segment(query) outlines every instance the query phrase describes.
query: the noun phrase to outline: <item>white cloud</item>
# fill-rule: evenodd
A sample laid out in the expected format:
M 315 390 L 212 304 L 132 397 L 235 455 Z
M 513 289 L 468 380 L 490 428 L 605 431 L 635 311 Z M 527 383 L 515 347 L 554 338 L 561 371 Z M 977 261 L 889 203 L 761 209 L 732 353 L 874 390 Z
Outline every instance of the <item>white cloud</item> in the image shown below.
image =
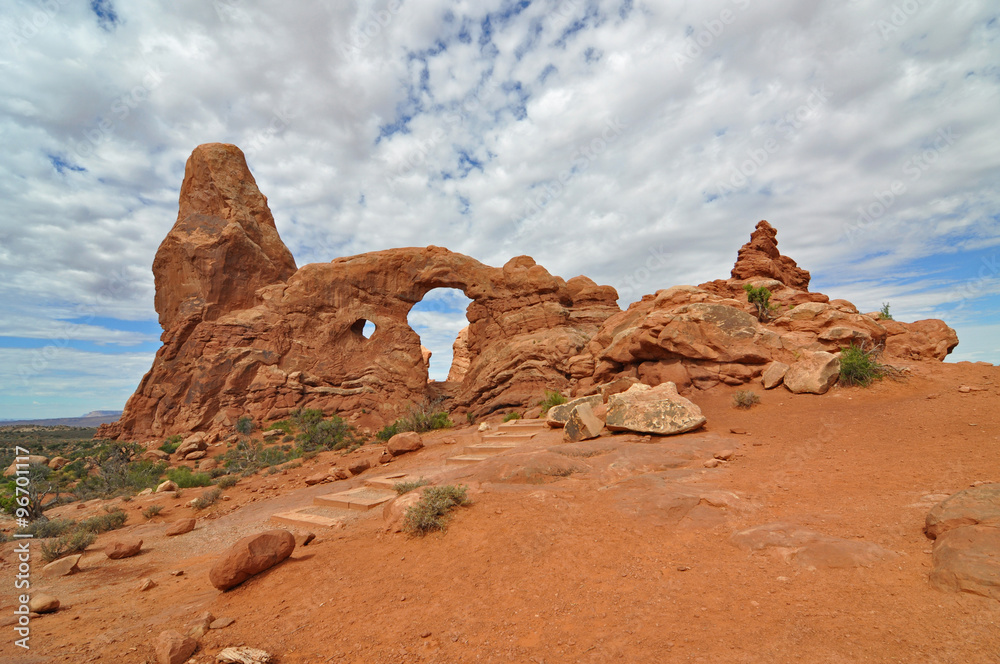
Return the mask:
M 887 3 L 712 1 L 679 5 L 603 0 L 535 1 L 519 12 L 502 0 L 411 3 L 380 2 L 273 5 L 248 0 L 180 1 L 164 5 L 116 5 L 119 23 L 106 31 L 85 4 L 64 3 L 29 37 L 22 27 L 39 9 L 25 1 L 5 10 L 0 39 L 0 132 L 5 136 L 0 178 L 0 307 L 18 311 L 18 333 L 43 335 L 64 308 L 85 304 L 102 317 L 153 318 L 150 266 L 157 246 L 174 221 L 185 158 L 199 142 L 222 141 L 241 144 L 298 264 L 395 246 L 442 245 L 495 265 L 526 253 L 557 275 L 583 274 L 618 287 L 629 300 L 675 283 L 695 283 L 728 275 L 737 250 L 759 218 L 777 225 L 782 250 L 814 273 L 816 286 L 859 279 L 902 302 L 935 285 L 906 286 L 889 275 L 979 247 L 994 247 L 999 240 L 1000 125 L 995 122 L 1000 44 L 995 8 L 984 0 L 952 4 L 923 0 L 911 14 L 895 15 Z M 897 181 L 906 188 L 858 230 L 858 208 L 870 208 Z M 670 258 L 643 279 L 637 269 L 661 246 Z M 940 130 L 953 132 L 953 144 L 934 147 Z M 616 118 L 623 128 L 612 140 L 602 135 Z

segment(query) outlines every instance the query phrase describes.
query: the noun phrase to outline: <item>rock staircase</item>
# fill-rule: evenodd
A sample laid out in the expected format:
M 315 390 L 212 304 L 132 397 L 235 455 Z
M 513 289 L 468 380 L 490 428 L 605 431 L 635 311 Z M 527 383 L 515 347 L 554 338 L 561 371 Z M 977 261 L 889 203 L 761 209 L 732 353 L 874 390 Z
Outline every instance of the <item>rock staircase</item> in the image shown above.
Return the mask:
M 281 524 L 308 528 L 318 526 L 339 528 L 362 513 L 380 506 L 397 496 L 394 487 L 397 483 L 426 479 L 432 482 L 437 471 L 425 472 L 415 471 L 378 476 L 366 479 L 364 485 L 349 490 L 313 497 L 313 505 L 271 515 L 271 521 Z M 548 429 L 544 419 L 514 420 L 500 425 L 496 433 L 484 435 L 481 443 L 465 446 L 462 454 L 446 459 L 446 465 L 461 465 L 478 463 L 500 453 L 525 444 L 537 434 Z

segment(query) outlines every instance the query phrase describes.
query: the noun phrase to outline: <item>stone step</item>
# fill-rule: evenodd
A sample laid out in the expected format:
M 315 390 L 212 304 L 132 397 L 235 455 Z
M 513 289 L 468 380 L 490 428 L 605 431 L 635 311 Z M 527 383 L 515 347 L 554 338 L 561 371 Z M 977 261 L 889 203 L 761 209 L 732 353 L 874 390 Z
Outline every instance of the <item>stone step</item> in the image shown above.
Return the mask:
M 272 522 L 284 525 L 296 526 L 305 528 L 318 527 L 343 528 L 352 514 L 350 510 L 325 507 L 311 506 L 274 514 L 269 518 Z
M 464 451 L 464 455 L 495 455 L 520 446 L 512 444 L 484 443 L 465 446 Z
M 367 487 L 391 490 L 397 482 L 408 481 L 408 473 L 397 473 L 395 474 L 385 475 L 366 479 L 364 483 Z
M 544 419 L 520 419 L 498 425 L 498 432 L 508 432 L 513 433 L 537 430 L 540 431 L 549 428 Z
M 482 443 L 487 444 L 523 444 L 528 442 L 533 438 L 534 434 L 519 434 L 498 433 L 494 434 L 487 434 L 482 437 Z
M 481 455 L 465 454 L 462 455 L 451 457 L 446 460 L 446 465 L 467 465 L 477 463 L 490 458 L 493 455 Z
M 367 511 L 392 499 L 398 495 L 394 492 L 370 487 L 359 487 L 351 490 L 336 493 L 323 495 L 314 497 L 313 501 L 315 506 L 330 507 L 359 511 Z

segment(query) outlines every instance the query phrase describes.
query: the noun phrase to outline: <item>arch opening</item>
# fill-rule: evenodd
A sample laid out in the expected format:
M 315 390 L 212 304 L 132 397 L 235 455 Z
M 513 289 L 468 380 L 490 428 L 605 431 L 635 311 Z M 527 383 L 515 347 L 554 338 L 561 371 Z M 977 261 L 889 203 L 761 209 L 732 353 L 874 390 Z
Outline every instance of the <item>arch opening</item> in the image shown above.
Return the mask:
M 367 319 L 361 318 L 356 321 L 351 327 L 351 332 L 366 340 L 371 338 L 377 328 L 375 324 Z
M 409 310 L 407 317 L 407 322 L 420 338 L 422 345 L 431 351 L 428 370 L 428 378 L 432 381 L 446 381 L 452 368 L 453 360 L 453 346 L 461 330 L 468 325 L 467 310 L 473 301 L 460 290 L 455 288 L 440 287 L 431 290 Z

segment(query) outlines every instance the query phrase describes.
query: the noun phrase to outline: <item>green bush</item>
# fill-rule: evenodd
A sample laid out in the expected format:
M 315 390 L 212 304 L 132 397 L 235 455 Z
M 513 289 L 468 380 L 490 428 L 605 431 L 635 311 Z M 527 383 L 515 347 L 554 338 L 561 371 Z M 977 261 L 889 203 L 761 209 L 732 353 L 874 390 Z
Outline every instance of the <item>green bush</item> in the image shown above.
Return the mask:
M 293 449 L 289 446 L 274 447 L 265 447 L 261 444 L 250 441 L 240 441 L 236 447 L 226 452 L 223 457 L 223 465 L 228 472 L 246 476 L 251 475 L 263 468 L 276 465 L 301 456 L 301 451 Z
M 775 307 L 770 303 L 771 292 L 765 287 L 755 287 L 751 284 L 747 283 L 742 287 L 747 294 L 749 303 L 755 306 L 759 321 L 764 322 L 769 320 Z
M 43 560 L 48 563 L 71 554 L 82 552 L 96 540 L 96 533 L 80 530 L 76 530 L 69 534 L 64 535 L 53 541 L 42 542 L 41 549 Z
M 124 511 L 117 509 L 106 514 L 93 517 L 81 521 L 78 525 L 78 530 L 89 532 L 97 534 L 121 528 L 127 520 L 127 515 Z
M 167 454 L 173 454 L 182 442 L 183 438 L 181 435 L 174 435 L 167 438 L 159 448 L 159 450 L 164 452 Z
M 890 307 L 889 303 L 883 303 L 879 313 L 880 319 L 889 320 L 894 320 L 894 319 L 890 312 Z
M 559 392 L 550 390 L 545 390 L 545 398 L 537 404 L 542 406 L 541 414 L 545 415 L 551 407 L 563 404 L 567 402 L 567 398 Z
M 294 435 L 294 424 L 289 420 L 283 420 L 272 423 L 264 431 L 279 430 L 283 432 L 287 435 Z
M 475 424 L 476 419 L 474 413 L 470 411 L 466 413 L 466 419 L 468 424 L 471 425 Z
M 242 435 L 249 435 L 254 431 L 255 427 L 253 420 L 248 416 L 244 415 L 239 417 L 235 425 L 235 432 Z
M 147 488 L 154 488 L 159 482 L 168 464 L 149 460 L 137 460 L 138 456 L 146 450 L 135 443 L 110 443 L 103 446 L 92 460 L 98 467 L 98 472 L 82 478 L 73 489 L 74 496 L 79 500 L 86 500 L 94 498 L 105 498 L 136 493 Z
M 744 409 L 749 409 L 760 403 L 760 397 L 754 392 L 750 390 L 740 390 L 733 394 L 733 403 L 734 407 Z
M 162 511 L 163 507 L 162 505 L 154 504 L 150 505 L 142 511 L 142 515 L 148 520 L 158 515 Z
M 877 359 L 878 355 L 878 348 L 866 351 L 861 347 L 853 346 L 841 349 L 840 364 L 840 380 L 842 384 L 866 387 L 876 380 L 883 378 L 889 373 L 889 368 L 879 363 Z
M 49 519 L 42 517 L 43 518 L 32 521 L 24 528 L 20 528 L 15 532 L 18 534 L 29 534 L 36 538 L 49 538 L 58 537 L 70 531 L 76 526 L 76 522 L 70 519 Z
M 212 484 L 212 479 L 208 473 L 194 473 L 188 466 L 180 466 L 172 469 L 167 472 L 167 478 L 177 484 L 178 488 L 203 487 Z
M 423 490 L 421 500 L 408 508 L 404 515 L 403 527 L 406 532 L 417 535 L 424 535 L 430 532 L 446 528 L 449 513 L 456 507 L 468 505 L 467 488 L 463 486 L 446 485 L 437 487 L 428 487 Z
M 218 478 L 216 482 L 216 486 L 225 489 L 231 488 L 237 484 L 238 480 L 236 475 L 229 474 Z
M 205 509 L 215 503 L 222 494 L 222 490 L 218 486 L 202 492 L 201 496 L 194 501 L 192 505 L 195 510 L 200 510 Z
M 316 450 L 338 450 L 362 443 L 354 427 L 338 416 L 332 416 L 331 418 L 308 422 L 300 431 L 297 438 L 300 449 L 305 452 Z
M 512 412 L 505 415 L 502 422 L 508 422 L 521 419 L 522 415 L 517 412 Z
M 378 439 L 384 442 L 388 441 L 394 436 L 400 432 L 400 420 L 398 420 L 392 424 L 387 425 L 380 430 L 376 435 Z
M 429 479 L 421 478 L 417 480 L 398 482 L 393 485 L 393 488 L 399 496 L 429 484 Z

